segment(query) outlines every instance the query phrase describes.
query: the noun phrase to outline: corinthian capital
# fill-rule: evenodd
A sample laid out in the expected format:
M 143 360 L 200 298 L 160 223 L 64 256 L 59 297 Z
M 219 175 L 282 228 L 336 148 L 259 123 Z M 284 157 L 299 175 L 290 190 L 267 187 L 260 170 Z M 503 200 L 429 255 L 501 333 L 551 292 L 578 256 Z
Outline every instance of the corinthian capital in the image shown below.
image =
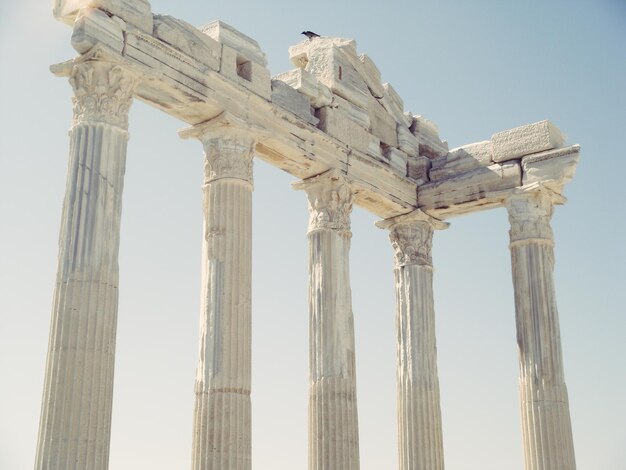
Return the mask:
M 319 175 L 293 184 L 294 189 L 306 191 L 309 203 L 310 216 L 309 223 L 309 231 L 324 229 L 335 230 L 350 234 L 350 217 L 353 201 L 352 192 L 347 179 L 342 173 L 336 170 L 331 170 Z
M 180 131 L 179 135 L 183 138 L 197 138 L 203 143 L 205 154 L 205 184 L 223 178 L 239 179 L 252 184 L 253 180 L 253 155 L 257 140 L 251 128 L 244 122 L 226 113 L 222 114 L 211 120 Z
M 510 224 L 510 239 L 512 244 L 529 241 L 540 241 L 553 244 L 553 234 L 550 223 L 553 212 L 554 204 L 561 204 L 565 203 L 565 198 L 551 190 L 540 185 L 534 184 L 517 190 L 505 200 L 505 205 L 508 211 Z
M 441 221 L 430 216 L 418 209 L 414 212 L 389 219 L 383 220 L 376 223 L 377 227 L 389 230 L 389 235 L 395 255 L 395 263 L 397 267 L 412 265 L 432 266 L 432 240 L 434 229 L 446 229 L 449 225 L 448 223 Z
M 118 65 L 102 61 L 87 61 L 74 64 L 69 80 L 74 90 L 73 104 L 74 116 L 74 125 L 87 122 L 92 123 L 104 123 L 128 129 L 128 114 L 132 101 L 135 78 L 131 73 Z

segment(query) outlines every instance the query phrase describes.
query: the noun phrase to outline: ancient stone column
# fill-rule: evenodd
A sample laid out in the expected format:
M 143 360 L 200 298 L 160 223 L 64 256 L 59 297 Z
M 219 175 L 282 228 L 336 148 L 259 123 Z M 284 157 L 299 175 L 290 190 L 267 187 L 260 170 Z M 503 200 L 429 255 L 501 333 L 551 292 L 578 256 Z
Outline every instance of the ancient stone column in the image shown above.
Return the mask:
M 118 301 L 118 255 L 123 182 L 128 136 L 128 113 L 132 99 L 134 78 L 120 66 L 100 61 L 88 61 L 74 65 L 70 79 L 75 95 L 73 99 L 74 116 L 70 134 L 70 150 L 67 183 L 61 223 L 57 279 L 55 288 L 38 444 L 35 468 L 41 470 L 108 469 L 111 422 L 115 344 Z
M 309 304 L 310 326 L 310 390 L 309 413 L 309 470 L 358 470 L 359 464 L 358 428 L 356 390 L 354 330 L 349 274 L 350 216 L 352 205 L 352 193 L 347 181 L 340 172 L 330 171 L 320 175 L 294 184 L 294 189 L 304 189 L 308 196 L 310 215 L 308 235 L 309 241 Z
M 200 334 L 200 350 L 195 389 L 195 413 L 193 433 L 193 470 L 249 470 L 251 465 L 251 272 L 253 157 L 256 139 L 235 118 L 223 115 L 216 119 L 182 132 L 182 137 L 197 137 L 203 142 L 205 152 L 204 199 L 204 227 Z
M 378 222 L 376 226 L 390 230 L 390 238 L 395 254 L 395 266 L 394 271 L 396 295 L 398 431 L 399 461 L 399 470 L 442 470 L 444 466 L 440 401 L 435 330 L 435 320 L 433 294 L 433 270 L 431 253 L 433 229 L 446 229 L 449 224 L 430 217 L 419 209 L 412 213 Z
M 510 223 L 510 244 L 516 313 L 517 337 L 520 362 L 520 385 L 522 430 L 526 470 L 575 470 L 575 461 L 568 398 L 564 377 L 558 317 L 553 277 L 554 260 L 553 247 L 553 236 L 550 223 L 554 204 L 564 202 L 564 198 L 548 189 L 535 186 L 534 190 L 522 189 L 506 200 Z

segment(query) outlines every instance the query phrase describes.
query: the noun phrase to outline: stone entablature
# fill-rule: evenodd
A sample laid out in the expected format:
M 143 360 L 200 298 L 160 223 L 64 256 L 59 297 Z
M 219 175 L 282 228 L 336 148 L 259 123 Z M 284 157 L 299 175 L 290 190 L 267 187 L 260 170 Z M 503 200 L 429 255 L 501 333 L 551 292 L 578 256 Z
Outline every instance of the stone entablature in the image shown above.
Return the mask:
M 79 57 L 51 67 L 56 75 L 68 77 L 74 90 L 74 119 L 70 134 L 70 164 L 60 239 L 60 253 L 36 465 L 39 470 L 67 470 L 67 462 L 76 462 L 76 468 L 107 469 L 117 311 L 119 230 L 129 111 L 135 97 L 191 125 L 179 135 L 201 140 L 205 151 L 202 304 L 193 442 L 194 470 L 249 470 L 251 466 L 251 255 L 253 159 L 255 155 L 302 180 L 293 186 L 306 192 L 309 202 L 309 296 L 310 338 L 309 469 L 359 470 L 358 429 L 353 320 L 349 273 L 350 215 L 354 203 L 384 219 L 376 225 L 389 231 L 395 255 L 399 453 L 401 470 L 443 469 L 443 444 L 437 366 L 431 253 L 433 233 L 449 226 L 443 219 L 492 207 L 507 207 L 511 226 L 510 243 L 520 359 L 520 390 L 526 470 L 576 469 L 564 376 L 553 277 L 554 258 L 551 219 L 554 204 L 564 204 L 563 187 L 574 176 L 580 146 L 566 146 L 564 135 L 547 120 L 492 134 L 491 139 L 450 149 L 433 122 L 404 110 L 404 102 L 366 54 L 358 54 L 355 40 L 318 37 L 304 40 L 288 50 L 295 69 L 271 78 L 264 53 L 256 41 L 219 20 L 199 28 L 169 16 L 153 14 L 147 0 L 55 0 L 54 16 L 73 26 L 72 43 Z M 74 382 L 61 379 L 78 367 Z
M 400 215 L 417 206 L 436 217 L 449 217 L 482 208 L 500 206 L 501 202 L 485 195 L 494 191 L 511 190 L 533 181 L 547 181 L 559 188 L 572 177 L 579 154 L 579 146 L 564 146 L 565 139 L 558 129 L 547 120 L 494 134 L 490 140 L 466 145 L 451 150 L 439 137 L 437 127 L 424 117 L 405 112 L 403 102 L 391 85 L 381 82 L 381 74 L 367 54 L 357 54 L 355 40 L 332 38 L 306 40 L 290 48 L 290 57 L 297 68 L 270 78 L 265 57 L 257 42 L 220 21 L 211 23 L 199 29 L 172 17 L 150 13 L 146 2 L 102 0 L 85 2 L 91 8 L 79 8 L 80 2 L 57 2 L 55 12 L 61 19 L 75 19 L 72 43 L 81 56 L 77 59 L 52 68 L 59 75 L 69 75 L 74 64 L 83 60 L 109 60 L 137 73 L 136 97 L 192 125 L 208 120 L 225 111 L 244 120 L 258 131 L 257 156 L 299 178 L 307 178 L 331 169 L 346 171 L 353 180 L 355 203 L 384 218 Z

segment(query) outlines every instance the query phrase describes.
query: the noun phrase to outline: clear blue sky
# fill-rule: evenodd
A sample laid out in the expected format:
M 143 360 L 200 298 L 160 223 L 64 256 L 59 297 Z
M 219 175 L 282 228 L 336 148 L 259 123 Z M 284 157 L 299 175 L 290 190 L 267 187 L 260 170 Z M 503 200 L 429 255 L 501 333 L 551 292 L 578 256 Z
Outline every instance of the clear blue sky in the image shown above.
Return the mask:
M 626 4 L 623 0 L 571 1 L 420 1 L 210 2 L 153 0 L 153 12 L 168 14 L 198 25 L 220 18 L 258 41 L 267 55 L 272 75 L 291 69 L 286 48 L 301 40 L 300 31 L 311 29 L 323 35 L 356 38 L 360 52 L 368 53 L 404 100 L 406 109 L 434 120 L 452 147 L 489 138 L 494 132 L 548 118 L 568 135 L 568 142 L 583 145 L 577 177 L 565 188 L 569 203 L 557 209 L 553 221 L 556 243 L 556 284 L 578 469 L 626 470 L 626 329 L 625 164 L 621 139 L 626 133 Z M 121 276 L 111 470 L 190 468 L 193 393 L 199 315 L 202 149 L 198 142 L 179 140 L 176 131 L 184 125 L 138 102 L 132 107 L 120 254 Z M 66 80 L 53 77 L 47 67 L 75 56 L 69 44 L 72 29 L 54 20 L 47 1 L 0 2 L 0 369 L 0 469 L 31 469 L 34 461 L 56 263 L 58 230 L 65 184 L 72 91 Z M 522 470 L 522 458 L 517 385 L 518 371 L 506 212 L 501 209 L 450 220 L 451 228 L 434 236 L 435 297 L 446 467 L 450 470 Z M 259 161 L 255 169 L 254 227 L 253 462 L 255 469 L 306 469 L 308 348 L 306 196 L 290 189 L 293 178 Z M 356 338 L 362 470 L 396 469 L 394 294 L 392 280 L 392 252 L 385 232 L 374 228 L 375 217 L 355 208 L 351 257 Z

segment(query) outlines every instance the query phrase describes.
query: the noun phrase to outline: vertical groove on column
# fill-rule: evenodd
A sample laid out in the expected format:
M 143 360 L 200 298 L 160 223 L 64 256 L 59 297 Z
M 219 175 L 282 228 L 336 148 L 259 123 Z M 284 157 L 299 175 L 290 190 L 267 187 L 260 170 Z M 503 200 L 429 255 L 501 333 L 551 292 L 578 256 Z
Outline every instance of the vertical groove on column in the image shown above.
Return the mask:
M 206 211 L 203 281 L 203 310 L 201 323 L 200 360 L 197 377 L 194 428 L 193 469 L 198 470 L 247 470 L 251 465 L 250 418 L 250 390 L 251 258 L 251 184 L 235 178 L 224 178 L 208 182 L 205 186 L 205 197 Z
M 442 430 L 435 330 L 435 319 L 433 289 L 432 260 L 431 254 L 433 230 L 447 228 L 448 224 L 433 218 L 418 209 L 408 214 L 377 222 L 377 227 L 390 230 L 390 238 L 395 254 L 395 264 L 394 273 L 396 300 L 397 370 L 397 384 L 398 450 L 400 470 L 444 470 Z
M 552 259 L 551 247 L 544 244 L 535 244 L 512 248 L 517 305 L 521 307 L 518 313 L 518 324 L 520 351 L 520 380 L 523 427 L 527 470 L 575 469 L 575 464 L 567 392 L 562 372 L 562 360 L 559 341 L 559 330 L 556 306 L 553 301 L 552 270 L 551 263 L 545 261 Z
M 520 360 L 520 402 L 525 464 L 526 470 L 575 470 L 575 460 L 567 391 L 564 378 L 558 316 L 553 278 L 553 244 L 550 223 L 553 202 L 551 193 L 538 190 L 534 192 L 513 195 L 507 203 L 511 225 L 511 254 L 516 312 L 517 336 Z
M 39 470 L 78 469 L 103 470 L 108 467 L 108 452 L 111 426 L 112 388 L 117 307 L 119 228 L 127 136 L 125 130 L 102 123 L 76 124 L 70 132 L 70 161 L 59 243 L 59 265 L 55 290 L 36 466 Z
M 400 470 L 430 470 L 443 469 L 443 452 L 441 426 L 441 418 L 435 340 L 434 313 L 432 291 L 432 272 L 430 267 L 415 265 L 396 267 L 398 306 L 399 363 L 398 378 L 399 401 L 398 410 Z
M 358 420 L 356 394 L 355 351 L 354 330 L 349 273 L 350 223 L 350 214 L 352 207 L 352 194 L 344 175 L 335 170 L 294 184 L 294 189 L 305 189 L 309 202 L 309 310 L 310 322 L 309 345 L 310 388 L 309 405 L 309 470 L 359 470 Z
M 316 300 L 310 305 L 314 310 L 311 327 L 315 336 L 312 360 L 320 377 L 312 383 L 312 399 L 315 404 L 311 421 L 318 424 L 311 437 L 316 452 L 313 456 L 312 467 L 317 470 L 347 469 L 358 469 L 358 425 L 355 401 L 355 376 L 350 354 L 353 350 L 353 332 L 350 327 L 351 310 L 341 297 L 347 279 L 341 279 L 343 270 L 342 263 L 348 260 L 346 242 L 337 234 L 327 231 L 319 231 L 311 234 L 311 264 L 317 267 L 311 281 Z

